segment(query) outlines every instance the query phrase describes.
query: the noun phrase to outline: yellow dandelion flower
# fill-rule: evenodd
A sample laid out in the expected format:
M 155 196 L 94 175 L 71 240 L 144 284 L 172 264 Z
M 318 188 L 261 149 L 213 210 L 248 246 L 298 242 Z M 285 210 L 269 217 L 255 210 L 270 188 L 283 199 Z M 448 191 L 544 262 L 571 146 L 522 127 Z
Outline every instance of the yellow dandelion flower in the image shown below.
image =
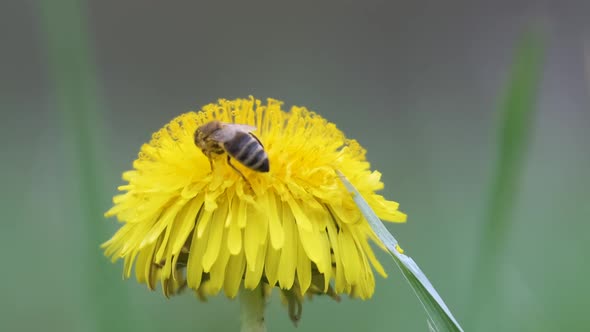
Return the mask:
M 154 134 L 150 142 L 142 146 L 132 170 L 125 172 L 122 178 L 128 183 L 118 188 L 123 193 L 113 198 L 114 205 L 104 216 L 116 216 L 124 225 L 103 245 L 106 255 L 124 260 L 124 276 L 129 279 L 134 265 L 136 279 L 153 290 L 159 280 L 167 297 L 187 287 L 195 291 L 202 298 L 222 292 L 233 299 L 241 288 L 254 289 L 262 285 L 268 289 L 278 285 L 289 307 L 292 320 L 298 319 L 303 295 L 326 294 L 338 299 L 338 294 L 346 294 L 363 299 L 371 298 L 375 285 L 373 269 L 385 277 L 385 273 L 368 243 L 369 238 L 381 245 L 335 172 L 339 170 L 352 182 L 382 220 L 404 222 L 407 218 L 398 208 L 398 204 L 374 193 L 383 188 L 379 172 L 370 170 L 363 148 L 354 140 L 347 139 L 335 125 L 303 107 L 292 107 L 290 112 L 283 111 L 281 102 L 270 98 L 266 104 L 252 98 L 222 101 L 205 106 L 201 111 L 182 114 Z M 259 172 L 228 158 L 226 154 L 211 154 L 209 159 L 195 143 L 196 128 L 215 120 L 225 123 L 247 125 L 257 128 L 252 132 L 267 152 L 270 168 L 269 172 Z

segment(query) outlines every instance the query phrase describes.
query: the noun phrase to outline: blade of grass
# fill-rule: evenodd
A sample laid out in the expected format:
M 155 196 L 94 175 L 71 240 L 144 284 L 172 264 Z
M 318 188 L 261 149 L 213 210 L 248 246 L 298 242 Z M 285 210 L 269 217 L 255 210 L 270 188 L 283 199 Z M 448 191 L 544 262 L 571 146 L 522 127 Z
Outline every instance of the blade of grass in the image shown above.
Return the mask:
M 471 307 L 472 311 L 470 327 L 476 329 L 476 324 L 485 324 L 484 314 L 496 312 L 502 306 L 501 291 L 498 281 L 503 265 L 501 260 L 511 224 L 511 215 L 516 199 L 531 132 L 531 125 L 534 119 L 537 96 L 542 73 L 543 44 L 540 36 L 531 31 L 525 34 L 517 46 L 505 93 L 498 111 L 500 115 L 498 134 L 498 151 L 497 160 L 492 179 L 489 200 L 481 234 L 480 249 L 475 266 Z M 493 319 L 498 320 L 499 315 L 492 315 Z
M 125 290 L 121 286 L 121 278 L 110 265 L 109 261 L 103 257 L 99 244 L 108 237 L 106 225 L 102 218 L 104 207 L 100 202 L 106 202 L 108 197 L 102 187 L 101 160 L 104 160 L 98 142 L 103 136 L 98 108 L 97 81 L 88 34 L 84 2 L 77 0 L 56 1 L 36 1 L 42 36 L 44 40 L 50 79 L 61 124 L 65 145 L 72 148 L 69 154 L 72 164 L 65 166 L 72 170 L 73 184 L 65 189 L 71 193 L 65 196 L 66 204 L 72 206 L 79 204 L 81 211 L 81 220 L 72 216 L 75 225 L 81 234 L 73 234 L 76 238 L 71 241 L 79 245 L 71 255 L 77 258 L 72 268 L 79 276 L 82 287 L 80 297 L 82 314 L 88 331 L 128 331 L 131 324 L 136 324 L 142 320 L 133 319 Z
M 430 331 L 463 331 L 459 324 L 454 317 L 440 296 L 434 288 L 426 276 L 412 259 L 400 252 L 397 240 L 393 236 L 386 228 L 382 222 L 357 190 L 338 169 L 336 172 L 347 189 L 353 196 L 354 201 L 376 235 L 389 251 L 392 256 L 394 261 L 406 279 L 425 310 L 428 317 L 427 322 Z

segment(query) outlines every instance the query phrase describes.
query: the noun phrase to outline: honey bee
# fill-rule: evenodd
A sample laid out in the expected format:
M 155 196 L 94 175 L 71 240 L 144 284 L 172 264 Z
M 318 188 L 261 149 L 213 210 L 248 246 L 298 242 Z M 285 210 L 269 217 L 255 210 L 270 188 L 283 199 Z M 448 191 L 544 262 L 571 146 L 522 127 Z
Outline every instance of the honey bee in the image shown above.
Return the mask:
M 249 125 L 225 123 L 215 120 L 207 123 L 197 128 L 194 134 L 194 139 L 195 143 L 209 159 L 212 171 L 213 169 L 212 155 L 227 153 L 227 163 L 246 180 L 245 176 L 231 163 L 231 158 L 236 160 L 246 167 L 258 172 L 269 172 L 269 161 L 268 156 L 260 140 L 252 133 L 257 128 Z

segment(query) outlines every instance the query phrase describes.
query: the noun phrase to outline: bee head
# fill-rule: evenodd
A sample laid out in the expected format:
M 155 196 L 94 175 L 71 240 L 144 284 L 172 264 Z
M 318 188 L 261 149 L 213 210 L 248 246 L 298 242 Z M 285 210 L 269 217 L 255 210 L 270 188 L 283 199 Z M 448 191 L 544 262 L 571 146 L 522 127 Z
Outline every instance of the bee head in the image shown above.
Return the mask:
M 202 149 L 205 149 L 207 146 L 208 137 L 214 132 L 221 129 L 221 122 L 215 120 L 206 123 L 202 125 L 197 128 L 194 134 L 194 141 L 197 146 Z
M 215 120 L 206 123 L 202 125 L 196 129 L 195 136 L 200 135 L 205 138 L 217 130 L 221 128 L 221 122 Z

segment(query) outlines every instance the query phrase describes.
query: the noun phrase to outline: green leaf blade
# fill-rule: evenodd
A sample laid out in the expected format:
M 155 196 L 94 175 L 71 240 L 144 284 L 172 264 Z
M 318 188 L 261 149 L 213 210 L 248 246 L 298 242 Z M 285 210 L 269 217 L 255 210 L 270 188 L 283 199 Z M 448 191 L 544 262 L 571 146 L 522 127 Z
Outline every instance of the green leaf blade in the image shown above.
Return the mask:
M 428 325 L 431 331 L 463 331 L 463 330 L 429 280 L 412 258 L 399 252 L 398 249 L 398 242 L 392 234 L 387 230 L 385 226 L 358 191 L 338 169 L 336 172 L 347 189 L 351 193 L 356 204 L 376 235 L 389 251 L 392 256 L 394 261 L 410 285 L 415 294 L 421 303 L 428 316 Z
M 515 48 L 512 63 L 507 77 L 505 90 L 499 100 L 498 111 L 499 121 L 497 131 L 497 151 L 495 164 L 492 171 L 486 208 L 478 241 L 479 245 L 473 275 L 470 310 L 468 326 L 473 329 L 481 330 L 495 321 L 504 321 L 502 311 L 506 304 L 503 292 L 502 276 L 506 265 L 505 257 L 513 221 L 512 214 L 518 203 L 519 187 L 522 181 L 536 113 L 538 97 L 542 78 L 545 47 L 543 36 L 533 28 L 523 34 Z

